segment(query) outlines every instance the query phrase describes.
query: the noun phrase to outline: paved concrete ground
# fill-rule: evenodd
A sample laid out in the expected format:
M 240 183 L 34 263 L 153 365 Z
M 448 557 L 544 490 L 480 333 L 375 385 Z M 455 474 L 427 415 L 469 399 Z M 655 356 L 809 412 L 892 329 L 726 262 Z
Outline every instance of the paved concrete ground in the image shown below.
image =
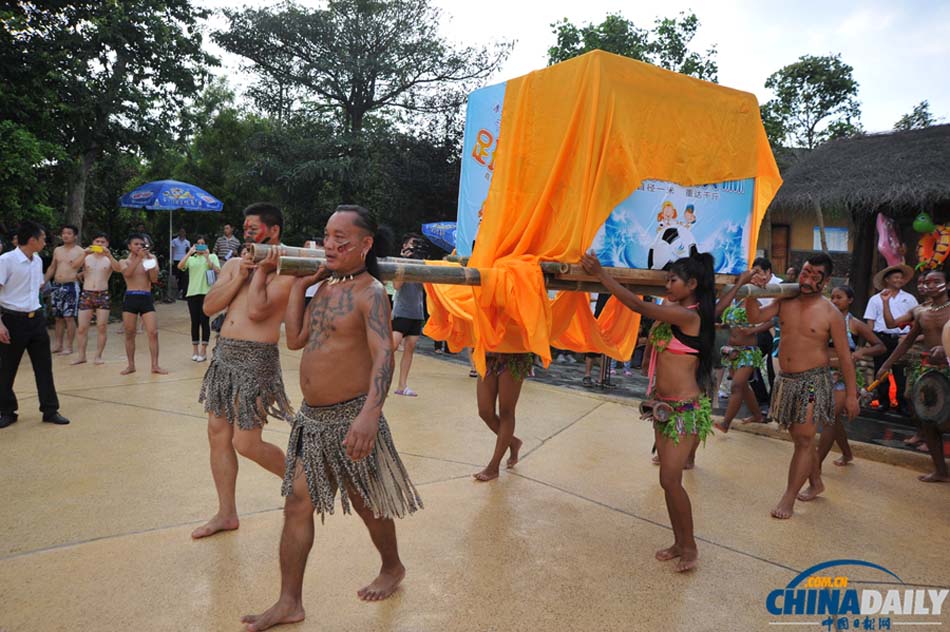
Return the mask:
M 770 622 L 804 623 L 818 618 L 773 617 L 765 610 L 765 596 L 810 566 L 831 559 L 865 559 L 888 568 L 909 584 L 950 587 L 950 555 L 946 545 L 950 515 L 950 485 L 924 485 L 907 469 L 861 460 L 849 468 L 827 467 L 827 493 L 815 502 L 800 505 L 792 521 L 776 521 L 768 515 L 783 488 L 792 447 L 786 442 L 740 432 L 712 437 L 684 481 L 692 499 L 701 559 L 698 571 L 680 576 L 652 555 L 673 540 L 655 467 L 649 463 L 652 434 L 631 406 L 605 401 L 590 394 L 528 381 L 518 411 L 518 432 L 527 448 L 519 468 L 486 485 L 471 480 L 490 455 L 494 438 L 476 416 L 473 379 L 457 364 L 423 356 L 416 361 L 410 382 L 419 398 L 390 397 L 386 409 L 397 442 L 427 508 L 398 524 L 401 552 L 410 573 L 400 590 L 388 601 L 365 605 L 354 593 L 376 573 L 377 558 L 358 518 L 336 514 L 319 527 L 304 587 L 308 619 L 292 630 L 767 630 Z M 138 374 L 123 376 L 122 338 L 111 325 L 106 366 L 68 366 L 69 358 L 55 358 L 53 367 L 69 427 L 41 425 L 29 363 L 24 361 L 16 387 L 21 400 L 20 422 L 0 432 L 0 630 L 239 630 L 239 615 L 269 607 L 278 590 L 277 544 L 282 521 L 278 479 L 242 459 L 237 492 L 242 521 L 240 530 L 195 543 L 188 534 L 216 509 L 208 463 L 204 415 L 195 398 L 206 366 L 191 362 L 186 306 L 160 306 L 162 362 L 170 375 L 149 375 L 146 339 L 139 335 Z M 283 373 L 292 399 L 299 402 L 298 353 L 282 350 Z M 284 447 L 290 427 L 275 421 L 265 432 L 265 438 Z M 883 576 L 870 570 L 841 569 L 855 581 L 881 582 Z M 893 619 L 950 625 L 950 601 L 940 616 Z

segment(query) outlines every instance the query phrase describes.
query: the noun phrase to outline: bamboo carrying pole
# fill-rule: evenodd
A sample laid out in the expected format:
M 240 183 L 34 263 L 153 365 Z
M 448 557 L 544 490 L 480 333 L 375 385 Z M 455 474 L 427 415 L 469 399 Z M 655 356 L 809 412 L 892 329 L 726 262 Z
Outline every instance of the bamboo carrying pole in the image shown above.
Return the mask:
M 426 265 L 418 260 L 383 258 L 378 261 L 382 280 L 475 286 L 481 285 L 481 274 L 477 268 Z M 660 295 L 666 280 L 666 272 L 620 269 L 626 272 L 636 272 L 619 280 L 624 287 L 637 294 L 646 295 Z M 282 275 L 303 276 L 314 274 L 325 261 L 324 257 L 310 253 L 306 256 L 281 256 L 277 273 Z M 551 274 L 544 274 L 547 289 L 566 291 L 597 292 L 609 292 L 604 286 L 588 275 L 581 279 L 567 278 Z M 797 295 L 798 284 L 783 284 L 759 288 L 755 286 L 746 286 L 739 291 L 739 297 L 752 296 L 759 298 L 779 296 L 787 297 Z M 725 281 L 730 275 L 716 275 Z M 618 269 L 610 268 L 611 272 Z

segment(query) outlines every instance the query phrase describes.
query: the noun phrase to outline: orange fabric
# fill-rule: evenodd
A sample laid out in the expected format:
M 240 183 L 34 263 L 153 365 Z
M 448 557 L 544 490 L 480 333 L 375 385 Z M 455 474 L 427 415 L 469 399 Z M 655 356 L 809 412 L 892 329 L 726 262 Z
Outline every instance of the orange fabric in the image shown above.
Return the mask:
M 484 352 L 533 352 L 549 363 L 551 346 L 606 353 L 617 358 L 628 358 L 636 341 L 639 317 L 612 299 L 597 322 L 590 311 L 587 295 L 563 293 L 553 302 L 548 301 L 538 260 L 577 262 L 615 206 L 630 195 L 646 177 L 689 186 L 756 177 L 749 260 L 755 253 L 755 237 L 767 207 L 781 183 L 753 95 L 681 75 L 616 55 L 596 51 L 507 82 L 494 172 L 470 265 L 482 271 L 482 287 L 427 286 L 431 318 L 425 333 L 447 340 L 451 349 L 472 345 L 477 369 L 484 372 Z

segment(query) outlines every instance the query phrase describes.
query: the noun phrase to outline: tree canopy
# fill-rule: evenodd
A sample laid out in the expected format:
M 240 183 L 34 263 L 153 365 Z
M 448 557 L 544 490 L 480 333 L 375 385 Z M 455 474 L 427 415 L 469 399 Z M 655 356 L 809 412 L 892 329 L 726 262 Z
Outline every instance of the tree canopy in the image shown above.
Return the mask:
M 680 13 L 677 17 L 657 19 L 651 29 L 642 29 L 618 13 L 610 14 L 600 24 L 590 23 L 578 26 L 565 19 L 550 25 L 556 37 L 556 44 L 548 49 L 548 65 L 557 63 L 597 49 L 625 56 L 688 75 L 715 82 L 719 81 L 715 45 L 703 53 L 692 51 L 688 48 L 700 25 L 698 17 L 693 13 Z
M 764 86 L 773 91 L 775 97 L 762 106 L 762 118 L 773 147 L 795 147 L 811 149 L 829 139 L 860 133 L 860 104 L 857 99 L 858 83 L 852 77 L 853 68 L 842 61 L 840 55 L 818 56 L 804 55 L 795 62 L 784 67 L 770 76 Z
M 928 101 L 924 100 L 915 106 L 911 113 L 903 115 L 894 125 L 894 129 L 898 131 L 927 128 L 938 123 L 938 119 L 931 114 Z

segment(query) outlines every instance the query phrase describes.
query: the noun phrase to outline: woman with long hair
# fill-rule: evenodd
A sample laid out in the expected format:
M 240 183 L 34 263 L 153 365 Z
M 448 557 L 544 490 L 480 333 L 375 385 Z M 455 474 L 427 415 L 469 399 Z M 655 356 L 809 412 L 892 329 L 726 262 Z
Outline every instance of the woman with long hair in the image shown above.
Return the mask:
M 874 333 L 871 327 L 859 318 L 853 317 L 850 311 L 855 295 L 853 290 L 847 286 L 833 288 L 831 295 L 831 301 L 845 317 L 848 342 L 851 352 L 850 361 L 856 364 L 858 360 L 881 355 L 886 351 L 885 345 Z M 832 370 L 832 378 L 834 393 L 834 418 L 839 421 L 833 424 L 831 428 L 823 429 L 818 446 L 818 472 L 833 443 L 837 443 L 842 455 L 832 463 L 838 466 L 846 466 L 854 459 L 847 437 L 846 428 L 840 417 L 844 410 L 845 402 L 845 386 L 838 370 L 842 361 L 849 361 L 845 358 L 838 358 L 833 355 L 830 359 Z M 863 376 L 856 368 L 857 383 L 858 389 L 865 386 Z M 856 343 L 857 336 L 870 344 L 859 348 Z M 814 497 L 805 497 L 801 494 L 799 500 L 810 500 Z M 811 486 L 816 487 L 814 479 Z
M 582 257 L 581 262 L 586 272 L 596 278 L 625 306 L 655 321 L 649 337 L 652 345 L 647 399 L 641 405 L 641 413 L 653 423 L 657 450 L 660 457 L 660 478 L 674 534 L 674 545 L 656 552 L 656 559 L 663 561 L 677 559 L 675 570 L 681 572 L 695 568 L 699 558 L 694 534 L 690 499 L 682 483 L 682 473 L 693 447 L 707 437 L 712 428 L 711 405 L 706 390 L 711 380 L 716 300 L 713 259 L 707 252 L 676 260 L 670 265 L 666 284 L 667 300 L 661 305 L 645 302 L 607 274 L 596 257 L 589 253 Z

